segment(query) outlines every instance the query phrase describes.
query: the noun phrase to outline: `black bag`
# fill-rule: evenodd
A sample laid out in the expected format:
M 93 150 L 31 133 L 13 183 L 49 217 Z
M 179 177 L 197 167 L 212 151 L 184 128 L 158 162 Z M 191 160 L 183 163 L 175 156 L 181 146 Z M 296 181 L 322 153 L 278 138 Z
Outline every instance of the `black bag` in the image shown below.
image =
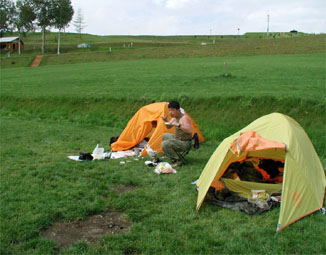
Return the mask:
M 194 145 L 193 143 L 194 149 L 199 149 L 199 138 L 197 133 L 195 133 L 193 137 L 194 141 Z
M 80 152 L 79 160 L 89 160 L 89 161 L 93 160 L 93 156 L 89 153 L 86 153 Z
M 117 137 L 112 137 L 111 136 L 110 141 L 109 145 L 110 143 L 110 147 L 112 143 L 116 142 L 119 138 L 119 136 L 115 136 Z

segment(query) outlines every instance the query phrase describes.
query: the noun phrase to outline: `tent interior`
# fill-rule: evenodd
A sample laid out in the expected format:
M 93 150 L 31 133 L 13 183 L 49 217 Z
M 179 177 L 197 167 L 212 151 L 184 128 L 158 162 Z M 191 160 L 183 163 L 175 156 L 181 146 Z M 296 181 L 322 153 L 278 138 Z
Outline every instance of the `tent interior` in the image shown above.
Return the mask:
M 240 210 L 250 214 L 259 213 L 270 209 L 276 205 L 281 201 L 281 194 L 283 178 L 285 154 L 285 146 L 277 143 L 275 148 L 241 153 L 236 156 L 237 152 L 230 150 L 227 155 L 228 160 L 224 160 L 225 164 L 220 167 L 224 170 L 218 172 L 210 186 L 208 193 L 208 201 L 223 207 Z M 236 149 L 237 143 L 235 142 L 231 148 Z

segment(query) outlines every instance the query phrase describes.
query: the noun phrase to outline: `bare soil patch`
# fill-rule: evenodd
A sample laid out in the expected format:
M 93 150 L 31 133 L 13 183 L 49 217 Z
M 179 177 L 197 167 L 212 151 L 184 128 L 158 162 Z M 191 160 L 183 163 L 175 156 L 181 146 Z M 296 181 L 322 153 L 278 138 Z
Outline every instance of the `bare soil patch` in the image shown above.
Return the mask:
M 43 56 L 41 55 L 37 55 L 39 56 L 36 56 L 32 62 L 33 63 L 29 66 L 34 67 L 38 67 L 40 64 L 43 58 Z
M 51 240 L 56 243 L 59 247 L 59 249 L 71 247 L 70 246 L 74 243 L 78 241 L 84 241 L 96 246 L 97 242 L 103 235 L 118 234 L 122 234 L 128 232 L 132 224 L 132 223 L 127 220 L 125 215 L 120 212 L 110 211 L 95 215 L 90 216 L 84 220 L 80 220 L 67 223 L 58 222 L 53 224 L 52 227 L 42 232 L 42 236 Z M 120 195 L 126 192 L 132 191 L 138 188 L 134 186 L 116 186 L 115 188 L 116 192 Z
M 120 195 L 126 192 L 132 191 L 138 188 L 134 186 L 116 186 L 115 188 L 116 192 Z
M 74 243 L 78 241 L 84 241 L 89 243 L 95 246 L 102 235 L 116 234 L 127 233 L 131 226 L 131 222 L 128 222 L 123 214 L 119 212 L 108 212 L 100 214 L 91 216 L 84 220 L 81 220 L 68 223 L 56 223 L 50 228 L 46 230 L 42 233 L 42 236 L 51 240 L 56 243 L 59 247 L 59 249 L 71 247 L 70 246 Z

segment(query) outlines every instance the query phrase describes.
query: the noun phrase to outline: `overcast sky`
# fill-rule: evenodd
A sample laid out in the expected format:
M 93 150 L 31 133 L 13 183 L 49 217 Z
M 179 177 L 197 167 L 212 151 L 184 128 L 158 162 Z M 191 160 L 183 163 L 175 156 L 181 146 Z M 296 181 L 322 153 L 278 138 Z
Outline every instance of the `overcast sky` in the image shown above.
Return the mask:
M 73 19 L 74 21 L 80 8 L 83 15 L 86 26 L 82 33 L 86 33 L 100 35 L 205 35 L 216 34 L 221 35 L 238 34 L 243 34 L 247 32 L 266 32 L 269 23 L 269 32 L 287 32 L 294 29 L 306 33 L 325 33 L 326 0 L 71 0 L 75 13 Z M 66 31 L 77 32 L 75 27 L 72 23 Z

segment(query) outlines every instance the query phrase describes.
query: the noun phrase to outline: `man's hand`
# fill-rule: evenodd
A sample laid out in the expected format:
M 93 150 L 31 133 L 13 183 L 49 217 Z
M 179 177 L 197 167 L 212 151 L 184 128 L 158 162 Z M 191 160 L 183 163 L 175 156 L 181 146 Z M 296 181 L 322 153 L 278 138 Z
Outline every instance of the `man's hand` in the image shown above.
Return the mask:
M 177 120 L 175 119 L 177 118 L 173 118 L 170 120 L 170 124 L 174 126 L 178 126 L 179 124 Z

